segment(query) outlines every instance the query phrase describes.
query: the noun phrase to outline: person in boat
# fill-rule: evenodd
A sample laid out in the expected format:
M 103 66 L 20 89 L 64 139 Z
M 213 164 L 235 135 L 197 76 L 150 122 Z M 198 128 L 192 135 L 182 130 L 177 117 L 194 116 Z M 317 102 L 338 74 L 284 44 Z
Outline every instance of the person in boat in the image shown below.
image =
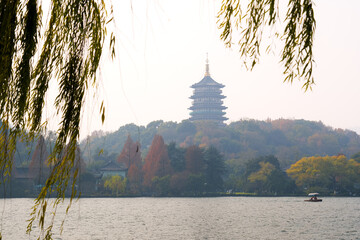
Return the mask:
M 318 198 L 317 197 L 318 193 L 311 193 L 309 194 L 310 198 L 310 199 L 304 201 L 313 202 L 320 202 L 323 200 Z

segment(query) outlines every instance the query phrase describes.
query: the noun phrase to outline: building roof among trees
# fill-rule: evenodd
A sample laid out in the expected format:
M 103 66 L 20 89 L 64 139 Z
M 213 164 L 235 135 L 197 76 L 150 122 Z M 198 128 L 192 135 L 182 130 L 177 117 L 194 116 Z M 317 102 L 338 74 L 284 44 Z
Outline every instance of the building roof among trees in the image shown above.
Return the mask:
M 123 165 L 123 164 L 112 161 L 109 161 L 104 167 L 99 170 L 102 171 L 124 171 L 128 169 Z

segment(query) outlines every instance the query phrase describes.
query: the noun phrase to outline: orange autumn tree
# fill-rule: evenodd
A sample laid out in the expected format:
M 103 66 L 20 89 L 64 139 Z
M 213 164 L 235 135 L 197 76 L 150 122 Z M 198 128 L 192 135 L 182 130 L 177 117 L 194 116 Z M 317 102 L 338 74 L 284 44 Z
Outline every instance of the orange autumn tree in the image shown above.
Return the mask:
M 138 194 L 140 192 L 142 180 L 142 163 L 140 147 L 140 143 L 136 142 L 133 142 L 130 135 L 129 134 L 127 140 L 125 143 L 121 153 L 120 154 L 117 160 L 117 161 L 125 166 L 128 170 L 127 174 L 127 178 L 130 190 L 130 192 L 134 194 Z
M 128 184 L 129 182 L 130 193 L 134 194 L 138 194 L 141 192 L 142 176 L 142 171 L 141 167 L 136 165 L 137 164 L 131 164 L 127 174 Z
M 132 162 L 135 161 L 136 156 L 137 158 L 137 153 L 139 153 L 139 146 L 138 144 L 133 142 L 130 135 L 128 135 L 127 139 L 119 156 L 116 161 L 124 165 L 124 167 L 129 168 Z M 141 160 L 140 158 L 140 162 L 141 164 Z
M 148 187 L 152 187 L 152 182 L 155 177 L 163 177 L 171 174 L 172 170 L 169 157 L 168 156 L 167 148 L 161 135 L 155 135 L 154 137 L 148 153 L 145 159 L 145 163 L 143 167 L 144 177 L 144 186 Z

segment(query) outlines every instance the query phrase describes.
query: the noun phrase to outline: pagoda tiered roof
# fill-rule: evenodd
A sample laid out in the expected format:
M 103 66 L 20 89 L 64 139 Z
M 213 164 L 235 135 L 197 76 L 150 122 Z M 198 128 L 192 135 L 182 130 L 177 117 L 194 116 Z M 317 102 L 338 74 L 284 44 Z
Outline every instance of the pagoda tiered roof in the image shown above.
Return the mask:
M 200 104 L 194 104 L 189 108 L 187 109 L 192 110 L 207 108 L 209 109 L 211 108 L 215 109 L 224 110 L 228 108 L 224 106 L 223 106 L 220 104 L 219 104 L 216 106 L 215 106 L 211 104 L 206 103 L 204 104 L 198 103 Z
M 191 88 L 195 88 L 208 86 L 221 88 L 225 87 L 225 85 L 218 83 L 209 76 L 204 76 L 204 77 L 201 81 L 197 83 L 192 85 Z
M 219 83 L 212 79 L 209 72 L 209 67 L 208 60 L 206 60 L 206 66 L 205 75 L 201 81 L 192 85 L 191 88 L 195 88 L 193 94 L 189 99 L 194 99 L 192 106 L 187 109 L 192 110 L 190 119 L 192 121 L 215 121 L 219 123 L 219 124 L 223 124 L 223 121 L 228 120 L 228 118 L 224 117 L 225 113 L 223 110 L 227 109 L 227 107 L 223 106 L 223 102 L 221 99 L 227 98 L 222 94 L 221 88 L 225 87 L 225 85 Z

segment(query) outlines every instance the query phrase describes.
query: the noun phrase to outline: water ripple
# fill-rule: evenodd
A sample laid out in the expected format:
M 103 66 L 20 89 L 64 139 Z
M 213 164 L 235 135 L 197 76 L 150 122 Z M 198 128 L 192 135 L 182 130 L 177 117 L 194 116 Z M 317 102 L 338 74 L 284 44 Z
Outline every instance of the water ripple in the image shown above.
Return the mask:
M 358 211 L 360 204 L 360 198 L 325 198 L 322 203 L 312 203 L 304 202 L 302 198 L 281 197 L 277 198 L 233 197 L 224 198 L 115 198 L 81 199 L 79 203 L 74 204 L 66 220 L 63 234 L 59 235 L 56 227 L 54 239 L 77 239 L 81 240 L 112 239 L 227 239 L 360 239 L 360 211 Z M 6 204 L 6 209 L 2 220 L 3 224 L 2 235 L 4 239 L 36 239 L 36 230 L 30 237 L 25 235 L 26 223 L 32 203 L 32 199 L 7 199 Z M 63 205 L 58 211 L 58 218 L 57 227 L 60 223 L 65 207 Z M 3 205 L 5 200 L 1 200 Z

